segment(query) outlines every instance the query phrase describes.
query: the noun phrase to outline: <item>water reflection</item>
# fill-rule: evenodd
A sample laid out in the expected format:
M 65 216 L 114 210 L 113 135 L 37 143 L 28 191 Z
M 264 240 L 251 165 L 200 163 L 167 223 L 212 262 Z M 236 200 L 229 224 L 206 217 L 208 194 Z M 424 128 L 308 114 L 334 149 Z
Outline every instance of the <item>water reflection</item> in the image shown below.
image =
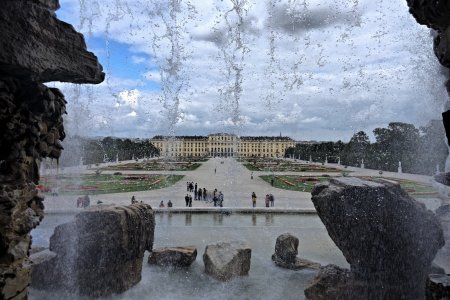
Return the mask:
M 188 213 L 186 213 L 185 216 L 185 224 L 186 226 L 190 226 L 192 222 L 192 214 Z
M 167 223 L 169 226 L 172 225 L 172 212 L 169 212 L 167 216 Z
M 252 215 L 252 224 L 253 226 L 257 226 L 257 216 L 254 212 Z
M 223 214 L 213 214 L 213 224 L 216 226 L 222 226 L 223 224 Z
M 265 214 L 265 225 L 268 226 L 273 225 L 274 221 L 274 219 L 273 214 Z

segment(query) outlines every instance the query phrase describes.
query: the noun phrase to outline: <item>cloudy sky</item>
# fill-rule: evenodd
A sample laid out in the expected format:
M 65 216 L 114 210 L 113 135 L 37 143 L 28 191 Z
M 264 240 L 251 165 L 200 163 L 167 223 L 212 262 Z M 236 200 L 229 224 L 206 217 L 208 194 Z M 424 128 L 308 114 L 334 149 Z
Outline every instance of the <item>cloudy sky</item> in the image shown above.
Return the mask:
M 70 23 L 85 36 L 89 51 L 95 52 L 104 68 L 108 78 L 100 85 L 49 84 L 61 88 L 69 101 L 66 128 L 70 135 L 134 137 L 147 138 L 158 134 L 203 135 L 215 132 L 227 132 L 246 135 L 288 135 L 297 140 L 348 140 L 355 131 L 364 130 L 369 134 L 375 127 L 385 127 L 389 122 L 398 121 L 422 125 L 433 119 L 439 118 L 446 95 L 443 86 L 444 78 L 432 51 L 432 40 L 428 29 L 417 24 L 409 13 L 405 0 L 268 0 L 264 1 L 232 0 L 119 0 L 111 1 L 89 0 L 60 0 L 61 8 L 56 12 L 59 18 Z

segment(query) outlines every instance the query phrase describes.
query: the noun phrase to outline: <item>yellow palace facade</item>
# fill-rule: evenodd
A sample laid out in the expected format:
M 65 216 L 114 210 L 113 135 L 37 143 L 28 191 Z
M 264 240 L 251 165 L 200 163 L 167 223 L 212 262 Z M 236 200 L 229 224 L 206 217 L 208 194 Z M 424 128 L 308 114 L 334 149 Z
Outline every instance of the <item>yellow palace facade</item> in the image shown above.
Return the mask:
M 221 133 L 217 133 L 206 136 L 177 136 L 173 137 L 161 136 L 155 136 L 150 141 L 160 152 L 160 156 L 171 157 L 200 157 L 204 156 L 217 157 L 283 157 L 287 148 L 295 146 L 295 141 L 289 137 L 275 136 L 239 136 L 231 134 Z

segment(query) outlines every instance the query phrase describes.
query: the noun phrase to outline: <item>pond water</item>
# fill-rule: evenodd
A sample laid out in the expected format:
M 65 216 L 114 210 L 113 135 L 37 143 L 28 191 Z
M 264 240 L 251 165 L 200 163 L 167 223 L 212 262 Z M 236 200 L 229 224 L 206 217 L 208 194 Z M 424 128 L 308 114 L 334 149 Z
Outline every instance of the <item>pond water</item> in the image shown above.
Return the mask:
M 155 242 L 154 247 L 190 245 L 197 246 L 198 255 L 196 260 L 189 268 L 183 269 L 164 268 L 147 264 L 147 253 L 144 259 L 141 282 L 123 294 L 110 296 L 106 299 L 250 299 L 304 299 L 304 289 L 316 273 L 310 270 L 301 270 L 297 271 L 287 270 L 275 266 L 271 260 L 276 238 L 283 233 L 290 232 L 299 238 L 299 256 L 325 265 L 331 263 L 344 267 L 348 266 L 342 254 L 329 237 L 324 226 L 316 215 L 291 214 L 287 215 L 279 214 L 193 214 L 189 213 L 171 214 L 156 214 Z M 251 268 L 248 276 L 238 278 L 224 283 L 217 281 L 205 274 L 202 257 L 206 244 L 230 240 L 247 240 L 252 246 Z M 73 215 L 54 214 L 47 215 L 39 227 L 32 232 L 34 245 L 46 246 L 55 226 L 71 219 Z M 46 292 L 30 289 L 30 299 L 89 299 L 56 291 Z

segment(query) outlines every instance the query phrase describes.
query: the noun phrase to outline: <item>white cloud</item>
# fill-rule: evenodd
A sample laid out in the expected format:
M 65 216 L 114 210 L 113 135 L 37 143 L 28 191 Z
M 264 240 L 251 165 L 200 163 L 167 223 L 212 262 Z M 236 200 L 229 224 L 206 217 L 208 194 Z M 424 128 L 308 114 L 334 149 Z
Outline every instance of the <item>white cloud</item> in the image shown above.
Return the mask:
M 301 120 L 301 123 L 313 123 L 322 121 L 322 118 L 314 116 L 315 117 L 312 117 Z
M 131 57 L 131 61 L 135 64 L 141 64 L 145 62 L 146 62 L 146 58 L 145 57 L 132 55 Z
M 137 115 L 136 111 L 133 110 L 133 111 L 127 114 L 126 116 L 129 117 L 136 117 Z
M 120 101 L 119 106 L 120 104 L 128 106 L 134 109 L 138 107 L 138 102 L 140 95 L 140 91 L 136 89 L 132 89 L 134 90 L 124 90 L 119 93 L 119 97 Z
M 410 122 L 420 126 L 432 118 L 440 118 L 441 103 L 446 97 L 443 85 L 444 79 L 437 66 L 428 29 L 417 24 L 409 13 L 405 0 L 379 1 L 363 0 L 357 1 L 309 0 L 306 6 L 287 6 L 297 1 L 272 1 L 276 5 L 268 11 L 267 1 L 258 1 L 248 8 L 242 38 L 249 51 L 244 57 L 242 93 L 236 109 L 219 94 L 226 84 L 234 85 L 233 79 L 226 81 L 227 69 L 216 45 L 223 43 L 226 31 L 223 16 L 230 6 L 229 0 L 220 2 L 193 0 L 198 13 L 188 18 L 185 5 L 179 17 L 180 25 L 186 28 L 179 31 L 180 43 L 186 54 L 180 74 L 190 84 L 180 95 L 177 113 L 180 117 L 175 126 L 176 134 L 206 134 L 213 131 L 232 130 L 257 135 L 282 132 L 297 139 L 322 139 L 349 138 L 355 130 L 369 130 L 393 121 Z M 169 56 L 171 49 L 166 42 L 155 48 L 158 57 L 154 58 L 152 38 L 155 32 L 162 37 L 164 27 L 152 13 L 156 4 L 169 2 L 152 0 L 106 1 L 93 0 L 81 2 L 85 5 L 80 19 L 79 0 L 60 0 L 63 11 L 66 7 L 71 11 L 62 13 L 72 24 L 80 24 L 80 20 L 84 20 L 83 32 L 87 34 L 90 28 L 93 36 L 103 36 L 108 27 L 109 39 L 129 46 L 131 50 L 128 54 L 134 64 L 149 63 L 145 73 L 129 78 L 120 78 L 108 73 L 108 82 L 92 87 L 91 98 L 87 90 L 85 99 L 71 92 L 66 96 L 69 101 L 78 97 L 78 104 L 94 100 L 99 103 L 88 104 L 95 115 L 102 115 L 108 122 L 111 132 L 142 136 L 161 133 L 167 112 L 159 90 L 146 90 L 145 84 L 161 84 L 158 62 L 162 62 Z M 273 31 L 273 62 L 270 70 L 270 40 Z M 122 119 L 132 108 L 136 116 L 122 123 Z M 115 52 L 109 63 L 114 64 L 113 57 L 126 54 Z M 233 118 L 240 120 L 235 125 Z M 94 25 L 89 28 L 89 20 Z

